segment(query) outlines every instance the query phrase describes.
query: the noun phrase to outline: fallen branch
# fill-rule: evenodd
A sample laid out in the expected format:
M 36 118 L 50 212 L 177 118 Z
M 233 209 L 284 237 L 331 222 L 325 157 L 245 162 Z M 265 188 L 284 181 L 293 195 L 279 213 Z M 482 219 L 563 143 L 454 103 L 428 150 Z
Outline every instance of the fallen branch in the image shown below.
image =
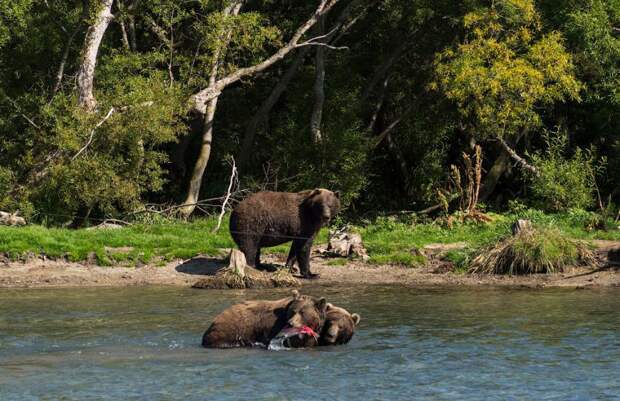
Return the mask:
M 536 167 L 530 164 L 524 159 L 520 156 L 505 142 L 503 138 L 495 138 L 500 144 L 505 151 L 511 156 L 511 158 L 515 160 L 517 165 L 521 166 L 520 167 L 529 171 L 535 175 L 539 177 L 540 173 Z
M 218 218 L 218 223 L 212 232 L 215 233 L 219 230 L 221 225 L 222 219 L 225 213 L 226 206 L 231 196 L 232 190 L 233 185 L 237 176 L 237 170 L 234 158 L 231 157 L 231 162 L 232 166 L 230 179 L 229 184 L 225 198 L 222 204 L 221 210 L 220 214 Z

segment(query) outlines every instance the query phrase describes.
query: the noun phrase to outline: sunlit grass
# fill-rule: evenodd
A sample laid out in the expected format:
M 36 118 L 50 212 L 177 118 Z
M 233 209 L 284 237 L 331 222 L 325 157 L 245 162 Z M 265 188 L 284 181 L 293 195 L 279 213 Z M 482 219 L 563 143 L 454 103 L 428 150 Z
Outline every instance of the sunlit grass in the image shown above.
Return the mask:
M 15 260 L 31 255 L 44 255 L 50 258 L 62 258 L 72 261 L 93 260 L 102 265 L 137 265 L 143 263 L 157 264 L 174 259 L 186 259 L 201 254 L 217 256 L 223 254 L 224 249 L 235 246 L 228 230 L 228 218 L 224 218 L 222 226 L 217 233 L 212 233 L 217 219 L 195 219 L 191 222 L 175 221 L 147 224 L 136 224 L 118 229 L 82 229 L 50 228 L 34 225 L 17 228 L 0 226 L 0 252 Z M 506 215 L 491 214 L 493 222 L 457 224 L 450 229 L 436 222 L 419 223 L 410 218 L 380 218 L 352 227 L 361 234 L 370 259 L 369 263 L 414 266 L 424 265 L 425 259 L 418 251 L 431 243 L 445 244 L 463 242 L 467 245 L 464 249 L 450 250 L 444 257 L 456 264 L 457 269 L 467 269 L 475 250 L 494 244 L 510 233 L 510 225 L 518 218 L 530 218 L 539 227 L 556 229 L 567 238 L 620 240 L 620 231 L 610 222 L 608 231 L 589 231 L 584 228 L 591 215 L 585 212 L 576 212 L 557 215 L 550 215 L 530 209 L 518 214 Z M 287 255 L 291 243 L 287 243 L 273 248 L 264 248 L 263 252 Z M 326 244 L 328 231 L 325 227 L 318 235 L 315 244 Z M 346 259 L 335 259 L 329 264 L 340 265 L 346 264 Z M 120 252 L 113 248 L 127 248 Z

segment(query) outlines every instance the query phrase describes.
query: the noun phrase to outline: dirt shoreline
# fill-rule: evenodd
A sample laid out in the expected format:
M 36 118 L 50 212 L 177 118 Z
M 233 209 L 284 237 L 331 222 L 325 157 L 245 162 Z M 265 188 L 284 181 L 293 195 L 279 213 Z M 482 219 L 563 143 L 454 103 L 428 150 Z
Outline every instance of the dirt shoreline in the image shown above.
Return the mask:
M 474 275 L 445 271 L 442 263 L 431 263 L 424 267 L 416 268 L 393 266 L 378 266 L 355 262 L 340 266 L 328 266 L 329 259 L 314 257 L 312 261 L 313 270 L 322 276 L 316 280 L 302 280 L 302 285 L 327 286 L 379 284 L 383 285 L 424 286 L 472 286 L 541 288 L 546 287 L 585 288 L 620 287 L 620 266 L 608 262 L 594 268 L 576 267 L 559 274 L 522 276 L 500 276 Z M 106 267 L 84 264 L 36 259 L 25 262 L 0 262 L 0 288 L 114 287 L 158 285 L 180 286 L 189 287 L 198 281 L 213 274 L 225 265 L 223 258 L 213 258 L 206 256 L 199 256 L 186 261 L 179 260 L 168 263 L 163 266 L 123 267 Z M 282 265 L 284 261 L 277 256 L 270 256 L 266 262 Z

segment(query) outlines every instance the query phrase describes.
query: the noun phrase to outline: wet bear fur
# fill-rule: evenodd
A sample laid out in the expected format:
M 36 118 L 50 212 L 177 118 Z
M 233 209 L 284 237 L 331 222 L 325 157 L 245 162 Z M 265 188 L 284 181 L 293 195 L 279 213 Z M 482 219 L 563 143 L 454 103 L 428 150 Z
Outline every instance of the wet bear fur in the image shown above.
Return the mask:
M 319 340 L 319 345 L 338 345 L 348 343 L 353 337 L 355 330 L 361 319 L 359 315 L 355 313 L 352 314 L 343 308 L 328 304 L 327 309 L 325 323 L 321 332 Z
M 230 234 L 244 255 L 249 266 L 260 268 L 260 248 L 276 246 L 291 241 L 292 243 L 286 264 L 291 269 L 297 260 L 302 277 L 309 278 L 317 276 L 310 272 L 310 254 L 313 241 L 318 231 L 334 217 L 340 210 L 339 193 L 330 191 L 326 189 L 317 189 L 295 193 L 266 191 L 254 194 L 239 203 L 234 209 L 230 218 Z
M 285 345 L 291 348 L 303 348 L 317 346 L 340 345 L 348 343 L 352 338 L 355 332 L 356 327 L 360 321 L 360 316 L 355 313 L 352 314 L 345 309 L 331 304 L 327 304 L 325 322 L 320 332 L 318 342 L 313 338 L 308 336 L 302 337 L 293 337 L 287 340 Z
M 272 339 L 285 327 L 300 327 L 307 326 L 320 333 L 325 320 L 327 304 L 324 298 L 318 299 L 314 297 L 301 295 L 295 290 L 293 296 L 273 301 L 249 301 L 234 305 L 220 313 L 214 320 L 203 336 L 202 345 L 209 348 L 249 347 L 259 345 L 267 346 Z

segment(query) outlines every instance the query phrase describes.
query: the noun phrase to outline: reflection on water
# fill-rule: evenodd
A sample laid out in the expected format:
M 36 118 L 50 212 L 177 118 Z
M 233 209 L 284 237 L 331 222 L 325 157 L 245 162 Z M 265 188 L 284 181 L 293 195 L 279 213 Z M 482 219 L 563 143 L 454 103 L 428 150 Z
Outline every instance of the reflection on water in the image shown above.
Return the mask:
M 420 289 L 362 286 L 350 288 L 311 288 L 304 292 L 327 297 L 329 301 L 361 314 L 362 320 L 355 338 L 346 346 L 277 352 L 259 349 L 205 350 L 200 347 L 201 336 L 213 317 L 228 305 L 250 298 L 280 298 L 289 291 L 207 291 L 171 288 L 27 290 L 0 290 L 0 401 L 45 400 L 391 400 L 620 400 L 620 289 L 594 291 L 475 289 Z

